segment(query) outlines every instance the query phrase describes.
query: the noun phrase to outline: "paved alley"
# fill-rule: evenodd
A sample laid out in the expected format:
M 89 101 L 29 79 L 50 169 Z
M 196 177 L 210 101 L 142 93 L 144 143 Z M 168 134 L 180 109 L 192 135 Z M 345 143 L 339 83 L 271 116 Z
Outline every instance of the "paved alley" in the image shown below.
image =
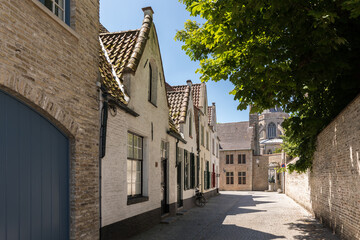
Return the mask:
M 182 216 L 175 216 L 176 220 L 170 224 L 159 224 L 151 229 L 136 236 L 132 239 L 174 240 L 197 239 L 247 239 L 251 240 L 260 239 L 313 239 L 334 240 L 338 238 L 320 224 L 306 211 L 291 199 L 285 195 L 272 192 L 241 192 L 230 191 L 226 192 L 221 192 L 221 195 L 211 198 L 204 208 L 195 207 Z

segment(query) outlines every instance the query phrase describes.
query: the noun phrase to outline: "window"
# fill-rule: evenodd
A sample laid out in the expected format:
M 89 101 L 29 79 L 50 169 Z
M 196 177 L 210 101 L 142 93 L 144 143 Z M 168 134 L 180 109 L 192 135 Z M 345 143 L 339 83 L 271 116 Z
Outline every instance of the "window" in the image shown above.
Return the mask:
M 209 133 L 207 130 L 206 135 L 206 149 L 209 150 Z
M 188 151 L 186 150 L 184 150 L 184 188 L 185 190 L 189 189 L 189 166 Z
M 268 137 L 269 139 L 277 137 L 276 136 L 276 125 L 272 122 L 268 124 Z
M 204 146 L 204 127 L 205 126 L 201 125 L 201 145 Z
M 216 157 L 218 157 L 219 153 L 219 144 L 217 142 L 216 147 Z
M 234 184 L 234 177 L 233 172 L 226 172 L 226 184 Z
M 162 140 L 161 143 L 161 155 L 162 159 L 166 159 L 168 158 L 169 144 L 169 143 Z
M 58 17 L 67 24 L 70 25 L 70 0 L 39 0 L 42 4 Z
M 192 137 L 192 115 L 190 111 L 189 114 L 189 136 Z
M 246 155 L 244 154 L 239 154 L 238 157 L 238 164 L 246 164 Z
M 149 63 L 149 90 L 148 101 L 152 103 L 152 104 L 156 106 L 157 100 L 157 72 L 153 65 Z
M 233 164 L 233 155 L 226 155 L 226 164 Z
M 238 184 L 246 184 L 246 172 L 238 172 Z
M 142 179 L 143 157 L 143 138 L 132 133 L 128 132 L 128 142 L 127 165 L 127 193 L 128 197 L 141 196 L 142 194 Z
M 215 146 L 214 139 L 212 139 L 212 154 L 215 155 Z

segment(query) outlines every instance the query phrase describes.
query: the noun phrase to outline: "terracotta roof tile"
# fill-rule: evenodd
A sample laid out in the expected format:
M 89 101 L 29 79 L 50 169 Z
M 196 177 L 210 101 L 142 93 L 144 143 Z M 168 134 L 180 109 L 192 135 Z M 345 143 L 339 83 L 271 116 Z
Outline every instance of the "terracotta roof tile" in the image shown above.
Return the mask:
M 100 62 L 99 66 L 101 74 L 103 78 L 102 83 L 108 90 L 111 96 L 127 105 L 128 98 L 122 81 L 123 74 L 128 71 L 134 73 L 136 70 L 144 50 L 152 24 L 152 17 L 147 14 L 144 17 L 143 24 L 139 30 L 133 30 L 110 33 L 101 24 L 100 29 L 100 44 L 102 49 L 100 52 Z M 111 73 L 112 77 L 108 74 Z
M 101 39 L 108 54 L 112 65 L 113 65 L 117 75 L 121 79 L 124 71 L 124 70 L 127 65 L 134 50 L 137 39 L 139 34 L 139 30 L 132 30 L 130 31 L 119 32 L 113 33 L 104 33 L 100 34 L 100 39 Z
M 174 90 L 176 91 L 168 91 L 167 93 L 168 103 L 169 101 L 170 113 L 169 111 L 170 116 L 177 128 L 178 129 L 179 129 L 179 125 L 180 123 L 184 123 L 186 119 L 187 109 L 189 101 L 190 93 L 190 86 L 183 87 L 185 88 Z
M 192 90 L 193 102 L 196 107 L 199 107 L 200 103 L 200 94 L 201 84 L 192 84 Z M 176 86 L 172 86 L 173 89 L 175 89 L 175 91 L 179 91 L 186 88 L 189 85 L 180 85 Z
M 106 57 L 102 49 L 100 49 L 99 66 L 99 71 L 101 75 L 102 79 L 102 84 L 107 90 L 108 94 L 115 99 L 125 104 L 127 104 L 124 93 L 121 89 L 114 76 L 112 71 L 113 71 L 112 67 L 106 58 Z

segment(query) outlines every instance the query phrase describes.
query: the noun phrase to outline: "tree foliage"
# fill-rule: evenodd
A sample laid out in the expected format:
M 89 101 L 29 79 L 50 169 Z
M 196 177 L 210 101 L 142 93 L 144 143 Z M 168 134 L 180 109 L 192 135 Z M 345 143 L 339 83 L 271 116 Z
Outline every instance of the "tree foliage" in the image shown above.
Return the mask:
M 185 24 L 185 29 L 177 32 L 175 39 L 184 42 L 183 49 L 192 60 L 201 62 L 198 71 L 201 75 L 201 81 L 231 80 L 235 87 L 232 93 L 239 102 L 238 109 L 243 110 L 250 104 L 254 113 L 276 106 L 280 106 L 287 112 L 292 113 L 290 118 L 283 123 L 286 133 L 284 148 L 289 153 L 300 158 L 296 165 L 290 166 L 290 170 L 304 171 L 311 166 L 313 154 L 316 148 L 316 136 L 347 103 L 360 92 L 360 0 L 249 0 L 180 0 L 192 16 L 199 16 L 206 20 L 203 24 L 188 20 Z

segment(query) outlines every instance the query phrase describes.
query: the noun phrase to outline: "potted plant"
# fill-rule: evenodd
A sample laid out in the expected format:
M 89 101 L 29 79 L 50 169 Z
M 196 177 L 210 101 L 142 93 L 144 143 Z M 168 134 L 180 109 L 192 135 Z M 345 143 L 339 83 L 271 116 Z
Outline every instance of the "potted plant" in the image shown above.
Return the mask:
M 272 176 L 268 179 L 269 185 L 269 191 L 274 191 L 274 188 L 275 180 L 274 176 Z

